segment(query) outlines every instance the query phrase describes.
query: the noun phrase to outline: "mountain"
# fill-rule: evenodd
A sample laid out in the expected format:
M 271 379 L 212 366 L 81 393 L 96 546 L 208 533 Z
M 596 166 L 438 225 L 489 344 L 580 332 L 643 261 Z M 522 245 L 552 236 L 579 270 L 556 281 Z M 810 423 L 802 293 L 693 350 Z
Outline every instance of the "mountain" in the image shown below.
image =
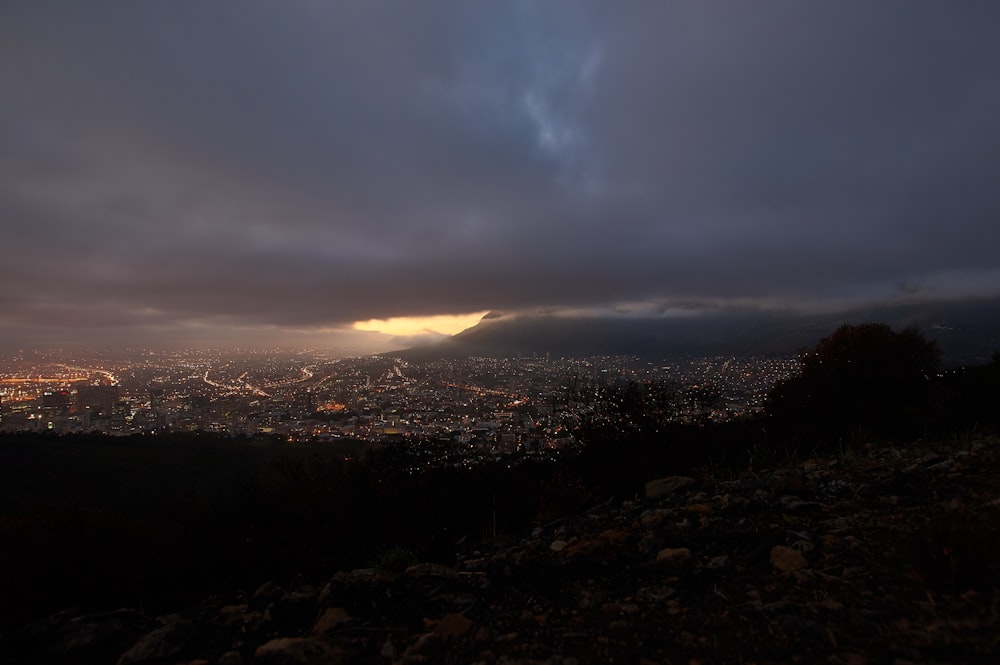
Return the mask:
M 488 314 L 477 325 L 440 342 L 388 354 L 414 361 L 463 358 L 472 356 L 495 357 L 539 356 L 580 357 L 603 355 L 634 355 L 656 360 L 688 356 L 712 356 L 791 355 L 814 344 L 844 323 L 882 322 L 898 329 L 913 325 L 942 348 L 946 365 L 975 364 L 987 361 L 1000 347 L 1000 298 L 859 308 L 832 314 L 804 314 L 746 309 L 720 309 L 669 317 L 581 316 L 545 313 Z

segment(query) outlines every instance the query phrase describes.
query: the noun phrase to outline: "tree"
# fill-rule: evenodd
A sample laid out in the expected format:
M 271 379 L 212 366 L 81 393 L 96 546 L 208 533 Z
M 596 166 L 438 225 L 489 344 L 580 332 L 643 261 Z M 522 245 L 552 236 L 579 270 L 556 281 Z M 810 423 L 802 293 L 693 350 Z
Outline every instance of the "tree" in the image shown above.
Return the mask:
M 775 387 L 769 396 L 768 413 L 779 425 L 788 426 L 815 439 L 817 443 L 836 441 L 860 432 L 884 438 L 918 435 L 923 430 L 926 408 L 929 403 L 931 380 L 937 374 L 941 351 L 913 327 L 897 332 L 885 324 L 868 323 L 858 325 L 845 325 L 800 355 L 801 373 Z

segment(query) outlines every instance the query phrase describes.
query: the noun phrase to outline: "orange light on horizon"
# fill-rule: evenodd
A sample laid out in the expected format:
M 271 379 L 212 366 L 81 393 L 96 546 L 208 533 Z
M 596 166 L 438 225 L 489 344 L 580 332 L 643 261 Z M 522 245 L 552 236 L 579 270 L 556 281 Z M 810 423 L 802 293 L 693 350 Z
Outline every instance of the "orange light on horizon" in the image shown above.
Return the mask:
M 456 334 L 477 324 L 488 312 L 484 311 L 475 313 L 452 315 L 440 315 L 420 317 L 393 317 L 385 319 L 376 319 L 354 322 L 353 329 L 361 331 L 379 332 L 383 334 L 398 336 L 412 336 L 433 333 L 448 335 Z

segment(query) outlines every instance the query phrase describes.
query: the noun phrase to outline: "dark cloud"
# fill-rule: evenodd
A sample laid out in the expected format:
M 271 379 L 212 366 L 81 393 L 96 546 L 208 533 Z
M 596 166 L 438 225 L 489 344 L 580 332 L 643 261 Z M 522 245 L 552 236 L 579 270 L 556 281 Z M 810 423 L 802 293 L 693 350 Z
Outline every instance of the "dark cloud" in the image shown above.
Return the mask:
M 9 343 L 64 336 L 179 338 L 303 339 L 335 334 L 364 319 L 502 309 L 605 308 L 644 302 L 654 309 L 701 302 L 824 307 L 861 300 L 998 293 L 1000 166 L 1000 9 L 989 3 L 882 2 L 531 3 L 396 2 L 320 3 L 226 3 L 10 2 L 0 8 L 0 216 L 3 232 L 0 324 Z

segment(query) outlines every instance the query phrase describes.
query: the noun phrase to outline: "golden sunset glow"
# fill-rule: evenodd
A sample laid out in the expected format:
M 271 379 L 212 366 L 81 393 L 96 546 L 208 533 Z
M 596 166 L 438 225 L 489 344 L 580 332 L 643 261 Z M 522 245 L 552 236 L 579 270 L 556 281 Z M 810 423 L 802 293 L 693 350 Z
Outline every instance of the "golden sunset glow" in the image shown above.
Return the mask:
M 425 317 L 394 317 L 386 319 L 373 319 L 354 323 L 354 330 L 378 332 L 389 335 L 402 336 L 419 335 L 431 332 L 447 335 L 452 335 L 475 325 L 488 312 L 484 311 L 466 314 L 452 315 L 441 315 Z

